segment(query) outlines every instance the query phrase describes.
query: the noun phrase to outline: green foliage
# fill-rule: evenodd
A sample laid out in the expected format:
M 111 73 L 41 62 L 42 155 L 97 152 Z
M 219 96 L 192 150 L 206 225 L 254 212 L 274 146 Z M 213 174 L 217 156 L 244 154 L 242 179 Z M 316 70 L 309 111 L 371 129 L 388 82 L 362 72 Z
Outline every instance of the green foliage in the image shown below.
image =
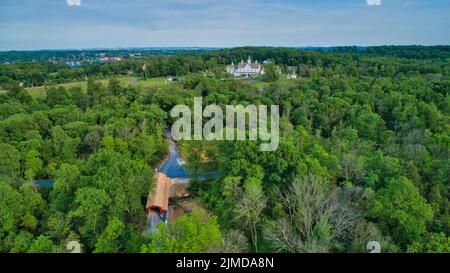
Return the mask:
M 82 224 L 79 229 L 79 234 L 91 245 L 99 235 L 101 230 L 103 230 L 106 225 L 106 220 L 104 216 L 104 212 L 107 207 L 111 202 L 110 198 L 104 190 L 97 189 L 93 188 L 82 188 L 77 191 L 75 197 L 75 202 L 77 206 L 76 210 L 71 212 L 70 217 L 77 218 L 81 220 Z
M 418 240 L 409 245 L 406 252 L 415 253 L 450 253 L 450 238 L 443 233 L 427 233 Z
M 57 248 L 53 242 L 45 236 L 41 235 L 40 236 L 33 240 L 29 249 L 28 248 L 28 253 L 53 253 L 57 251 Z
M 31 150 L 26 154 L 25 159 L 25 177 L 26 177 L 28 181 L 33 181 L 38 173 L 41 171 L 43 162 L 42 161 L 39 157 L 39 153 L 35 150 Z
M 8 232 L 15 231 L 19 225 L 19 221 L 22 213 L 23 205 L 23 199 L 20 193 L 4 182 L 0 180 L 0 196 L 3 198 L 0 198 L 0 238 L 3 238 Z
M 14 178 L 18 177 L 20 165 L 20 153 L 12 146 L 5 143 L 0 143 L 0 179 L 4 179 L 5 181 L 9 181 L 14 182 Z
M 216 217 L 207 215 L 203 210 L 196 210 L 188 214 L 184 215 L 180 217 L 173 223 L 170 226 L 166 226 L 162 223 L 159 224 L 157 231 L 152 234 L 150 244 L 144 245 L 141 250 L 143 253 L 197 253 L 217 250 L 221 242 L 221 234 L 217 222 Z
M 99 253 L 116 253 L 121 251 L 122 242 L 125 231 L 125 227 L 124 223 L 116 218 L 110 220 L 106 228 L 102 234 L 101 234 L 96 243 L 94 252 Z
M 80 172 L 77 166 L 75 166 L 64 163 L 60 167 L 55 173 L 55 178 L 54 187 L 51 194 L 52 207 L 56 210 L 64 212 L 67 212 L 73 203 L 75 192 L 79 185 L 77 185 Z
M 274 82 L 278 80 L 279 78 L 279 74 L 278 69 L 275 65 L 271 64 L 267 65 L 263 68 L 265 69 L 264 80 L 268 82 Z
M 368 213 L 369 217 L 377 220 L 382 230 L 387 233 L 391 234 L 401 245 L 406 245 L 418 239 L 426 230 L 427 225 L 431 220 L 433 215 L 432 208 L 420 194 L 416 187 L 412 183 L 411 181 L 404 177 L 396 179 L 389 179 L 387 187 L 379 191 L 372 203 Z
M 27 253 L 30 247 L 33 242 L 33 235 L 30 233 L 25 231 L 21 231 L 17 236 L 15 236 L 13 245 L 11 249 L 10 250 L 11 253 Z

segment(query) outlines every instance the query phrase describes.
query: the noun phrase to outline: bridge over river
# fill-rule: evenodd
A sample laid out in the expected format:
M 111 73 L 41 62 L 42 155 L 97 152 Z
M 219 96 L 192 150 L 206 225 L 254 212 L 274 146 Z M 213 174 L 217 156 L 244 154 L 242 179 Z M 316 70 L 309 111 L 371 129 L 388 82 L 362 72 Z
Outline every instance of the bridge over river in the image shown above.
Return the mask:
M 160 167 L 155 176 L 155 181 L 156 183 L 155 190 L 150 192 L 147 200 L 146 209 L 148 216 L 148 232 L 155 232 L 157 223 L 161 221 L 167 223 L 169 206 L 169 199 L 175 196 L 175 187 L 184 184 L 185 188 L 193 177 L 185 168 L 185 163 L 181 158 L 177 146 L 170 133 L 171 132 L 166 131 L 165 138 L 170 140 L 169 153 L 168 157 L 162 167 Z M 197 176 L 198 180 L 204 180 L 214 178 L 218 175 L 215 171 L 211 173 L 208 173 Z
M 146 209 L 148 216 L 148 231 L 152 232 L 156 230 L 156 226 L 158 222 L 166 222 L 168 218 L 169 203 L 169 199 L 175 195 L 176 195 L 176 188 L 180 186 L 186 188 L 188 184 L 193 177 L 185 168 L 185 162 L 181 159 L 178 148 L 169 131 L 166 131 L 165 138 L 169 140 L 170 142 L 168 158 L 156 173 L 155 178 L 156 185 L 155 190 L 149 193 L 145 209 Z M 52 187 L 54 183 L 54 180 L 45 180 L 43 181 L 36 181 L 32 184 L 38 187 Z M 200 181 L 217 177 L 219 173 L 213 172 L 196 176 Z

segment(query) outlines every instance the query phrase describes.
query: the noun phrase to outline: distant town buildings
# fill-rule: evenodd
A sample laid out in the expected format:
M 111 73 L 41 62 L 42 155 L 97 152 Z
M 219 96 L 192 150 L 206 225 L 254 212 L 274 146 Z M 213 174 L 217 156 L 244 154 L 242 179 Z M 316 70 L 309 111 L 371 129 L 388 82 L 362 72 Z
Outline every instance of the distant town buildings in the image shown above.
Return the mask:
M 101 57 L 100 60 L 100 62 L 110 62 L 121 61 L 124 59 L 121 57 Z
M 82 64 L 82 62 L 80 61 L 70 61 L 66 62 L 66 64 L 67 65 L 72 68 L 76 67 L 80 67 Z
M 55 64 L 59 63 L 63 63 L 70 67 L 70 68 L 74 68 L 82 66 L 85 63 L 92 64 L 106 62 L 111 62 L 122 61 L 126 58 L 122 56 L 124 55 L 111 56 L 107 56 L 107 53 L 105 53 L 101 52 L 94 55 L 86 56 L 85 52 L 80 54 L 81 55 L 75 55 L 60 57 L 53 56 L 48 59 L 49 62 Z
M 249 55 L 247 62 L 245 63 L 244 64 L 243 59 L 239 64 L 235 65 L 234 63 L 226 67 L 226 69 L 227 73 L 231 74 L 236 77 L 250 77 L 258 75 L 261 75 L 265 73 L 264 70 L 263 66 L 256 61 L 253 63 L 250 56 Z
M 137 59 L 142 58 L 142 53 L 129 53 L 128 57 L 131 58 L 139 58 Z

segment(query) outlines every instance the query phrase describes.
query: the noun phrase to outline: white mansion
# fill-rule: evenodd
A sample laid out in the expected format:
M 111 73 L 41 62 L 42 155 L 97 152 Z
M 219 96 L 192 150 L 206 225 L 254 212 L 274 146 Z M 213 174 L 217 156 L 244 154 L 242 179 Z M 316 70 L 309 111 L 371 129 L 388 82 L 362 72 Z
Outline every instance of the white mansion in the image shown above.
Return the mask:
M 244 63 L 243 60 L 238 64 L 236 66 L 233 62 L 232 64 L 227 66 L 226 69 L 227 73 L 234 75 L 236 77 L 250 77 L 256 75 L 260 75 L 264 74 L 264 69 L 262 65 L 257 62 L 259 61 L 252 62 L 251 57 L 249 57 L 247 63 Z

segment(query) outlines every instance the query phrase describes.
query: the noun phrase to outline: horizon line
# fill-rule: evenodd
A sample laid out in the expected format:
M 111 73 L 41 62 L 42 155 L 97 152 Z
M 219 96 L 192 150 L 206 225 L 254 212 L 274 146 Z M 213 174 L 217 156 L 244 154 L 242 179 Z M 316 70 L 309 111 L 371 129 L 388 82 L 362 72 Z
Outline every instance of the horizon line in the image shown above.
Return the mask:
M 96 51 L 103 50 L 108 51 L 131 50 L 152 50 L 175 49 L 182 50 L 191 49 L 204 49 L 217 50 L 224 49 L 247 48 L 282 48 L 303 49 L 312 48 L 310 49 L 318 48 L 316 49 L 325 48 L 341 48 L 350 47 L 365 48 L 372 47 L 395 46 L 405 46 L 403 47 L 412 46 L 434 47 L 439 46 L 450 46 L 450 44 L 391 44 L 369 45 L 352 45 L 313 45 L 301 46 L 273 45 L 251 45 L 229 46 L 149 46 L 137 47 L 139 46 L 121 47 L 123 46 L 115 47 L 97 47 L 75 48 L 48 48 L 26 49 L 12 49 L 0 50 L 0 53 L 15 52 L 22 52 L 45 51 Z

